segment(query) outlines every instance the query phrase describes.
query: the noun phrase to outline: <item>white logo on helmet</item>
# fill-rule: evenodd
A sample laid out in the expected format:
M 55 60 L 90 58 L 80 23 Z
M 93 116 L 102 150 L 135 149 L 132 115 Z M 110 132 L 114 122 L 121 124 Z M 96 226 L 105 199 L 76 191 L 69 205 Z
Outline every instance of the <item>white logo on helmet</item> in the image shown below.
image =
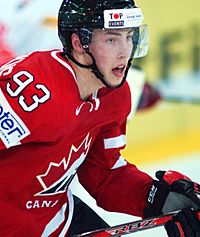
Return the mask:
M 105 10 L 104 13 L 104 28 L 109 29 L 121 28 L 138 27 L 142 25 L 142 22 L 144 18 L 142 12 L 140 8 L 132 8 L 130 9 L 119 9 Z

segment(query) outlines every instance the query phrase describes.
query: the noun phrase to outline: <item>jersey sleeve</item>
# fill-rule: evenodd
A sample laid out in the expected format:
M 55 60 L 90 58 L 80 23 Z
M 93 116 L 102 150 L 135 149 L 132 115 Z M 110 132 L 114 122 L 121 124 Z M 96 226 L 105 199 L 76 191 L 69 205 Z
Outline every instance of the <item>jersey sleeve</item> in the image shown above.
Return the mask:
M 40 70 L 36 63 L 34 65 L 34 59 L 31 55 L 21 56 L 16 58 L 4 65 L 0 69 L 0 150 L 12 147 L 20 144 L 24 142 L 30 141 L 32 134 L 40 126 L 41 128 L 43 119 L 42 120 L 43 109 L 39 109 L 42 102 L 44 104 L 50 97 L 50 93 L 47 87 L 39 82 L 38 79 L 42 77 Z
M 120 150 L 124 148 L 126 144 L 126 123 L 124 122 L 121 126 L 117 127 L 110 125 L 108 129 L 104 129 L 94 143 L 85 161 L 78 171 L 79 180 L 85 188 L 97 201 L 97 205 L 109 211 L 119 212 L 133 215 L 143 217 L 143 211 L 146 205 L 147 196 L 153 179 L 145 173 L 140 171 L 136 166 L 126 161 L 120 154 Z

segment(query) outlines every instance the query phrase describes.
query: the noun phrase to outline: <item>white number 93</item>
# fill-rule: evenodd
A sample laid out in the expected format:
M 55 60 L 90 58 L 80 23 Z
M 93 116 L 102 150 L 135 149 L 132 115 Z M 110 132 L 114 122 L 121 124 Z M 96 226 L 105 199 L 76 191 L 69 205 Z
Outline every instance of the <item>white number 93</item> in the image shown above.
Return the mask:
M 44 103 L 50 98 L 50 92 L 45 86 L 41 84 L 37 84 L 35 85 L 36 91 L 42 90 L 44 96 L 40 97 L 36 94 L 32 95 L 31 97 L 33 101 L 34 102 L 28 105 L 26 102 L 26 100 L 25 96 L 22 95 L 22 91 L 31 83 L 35 80 L 34 79 L 33 75 L 26 71 L 21 71 L 13 75 L 13 80 L 16 84 L 17 88 L 15 90 L 11 89 L 11 85 L 9 81 L 7 84 L 7 88 L 6 86 L 7 91 L 10 96 L 15 97 L 19 96 L 18 102 L 24 110 L 28 112 L 32 112 L 34 110 L 39 107 L 39 104 Z M 23 77 L 23 81 L 22 79 Z

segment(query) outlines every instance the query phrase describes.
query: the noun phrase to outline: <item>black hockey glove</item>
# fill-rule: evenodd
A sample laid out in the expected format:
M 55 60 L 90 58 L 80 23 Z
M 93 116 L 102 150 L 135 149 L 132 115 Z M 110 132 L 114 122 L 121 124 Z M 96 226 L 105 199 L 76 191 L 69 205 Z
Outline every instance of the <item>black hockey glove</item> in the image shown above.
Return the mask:
M 176 216 L 173 217 L 171 221 L 167 222 L 167 223 L 165 226 L 165 228 L 169 237 L 200 237 L 200 223 L 199 218 L 200 216 L 198 216 L 196 211 L 192 210 L 190 209 L 192 208 L 184 208 L 183 210 L 179 212 Z
M 147 206 L 144 211 L 144 217 L 156 216 L 161 214 L 170 212 L 180 210 L 186 207 L 190 207 L 196 210 L 200 208 L 200 185 L 192 181 L 187 177 L 180 173 L 173 171 L 156 171 L 156 178 L 159 180 L 154 180 L 151 187 L 147 200 Z

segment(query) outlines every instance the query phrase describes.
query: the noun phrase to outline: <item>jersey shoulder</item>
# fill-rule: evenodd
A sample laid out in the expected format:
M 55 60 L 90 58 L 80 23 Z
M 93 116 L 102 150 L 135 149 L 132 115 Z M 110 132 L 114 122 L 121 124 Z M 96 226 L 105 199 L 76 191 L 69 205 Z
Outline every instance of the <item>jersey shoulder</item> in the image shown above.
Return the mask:
M 29 71 L 29 72 L 34 74 L 35 77 L 40 76 L 44 74 L 49 76 L 50 74 L 54 75 L 58 75 L 63 73 L 64 71 L 65 75 L 70 76 L 70 75 L 75 76 L 75 74 L 72 68 L 67 61 L 62 58 L 62 51 L 58 50 L 50 50 L 48 51 L 40 51 L 32 52 L 28 54 L 19 56 L 17 57 L 5 64 L 0 67 L 0 76 L 1 78 L 5 77 L 7 78 L 12 75 L 21 70 L 25 71 Z
M 48 126 L 51 127 L 51 124 L 59 124 L 62 122 L 62 111 L 61 104 L 64 108 L 63 102 L 66 98 L 62 96 L 67 94 L 65 90 L 69 87 L 69 83 L 74 86 L 74 80 L 66 80 L 66 77 L 73 78 L 72 72 L 73 72 L 72 68 L 63 60 L 63 64 L 66 64 L 66 68 L 58 61 L 61 60 L 60 56 L 55 53 L 55 51 L 45 51 L 43 52 L 36 52 L 23 56 L 18 57 L 4 65 L 0 69 L 0 128 L 2 131 L 0 137 L 6 147 L 13 146 L 31 134 L 31 138 L 33 138 L 33 134 L 38 134 L 36 135 L 44 138 L 48 131 Z M 56 114 L 54 123 L 52 121 L 52 114 Z M 66 70 L 67 65 L 69 69 Z M 58 105 L 60 109 L 57 109 Z M 56 132 L 57 127 L 55 129 Z

